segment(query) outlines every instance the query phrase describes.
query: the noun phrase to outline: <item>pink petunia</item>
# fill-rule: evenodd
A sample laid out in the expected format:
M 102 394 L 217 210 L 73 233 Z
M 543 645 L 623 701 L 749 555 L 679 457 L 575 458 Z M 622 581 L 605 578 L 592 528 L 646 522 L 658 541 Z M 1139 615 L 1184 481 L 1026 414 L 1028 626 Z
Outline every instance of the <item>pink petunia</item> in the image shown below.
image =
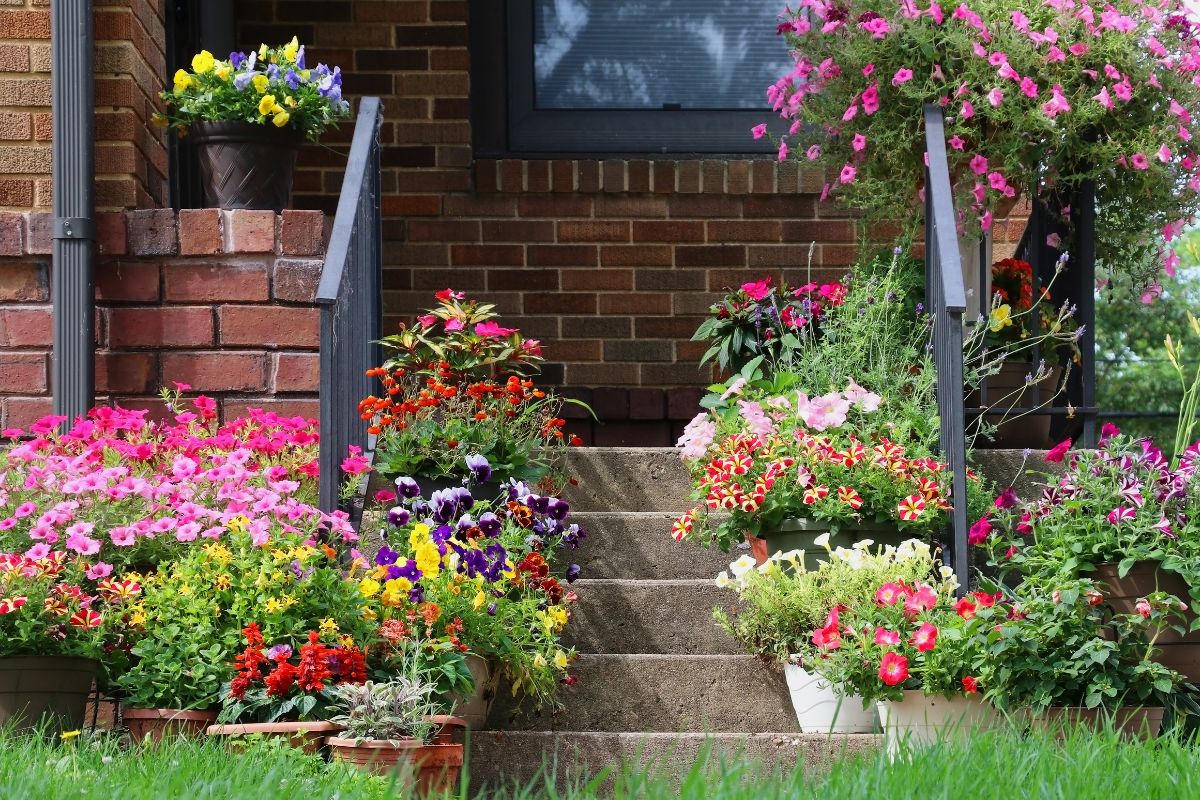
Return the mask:
M 788 145 L 786 140 L 781 140 L 778 150 L 777 159 L 780 162 L 786 161 L 788 154 Z
M 1009 186 L 1003 174 L 998 171 L 994 171 L 989 173 L 987 177 L 990 187 L 994 190 L 1002 192 Z
M 839 175 L 839 183 L 846 184 L 853 182 L 856 176 L 856 168 L 847 163 L 843 167 Z
M 1148 160 L 1144 154 L 1140 152 L 1133 154 L 1130 158 L 1130 163 L 1135 169 L 1142 170 L 1146 170 L 1149 168 L 1149 164 Z
M 103 562 L 99 562 L 87 570 L 86 577 L 91 580 L 100 580 L 107 577 L 113 573 L 113 565 Z
M 1020 82 L 1020 89 L 1027 98 L 1036 98 L 1040 92 L 1037 84 L 1031 77 L 1025 76 Z
M 855 152 L 859 152 L 865 149 L 867 141 L 866 137 L 862 133 L 857 133 L 853 138 L 851 144 L 852 148 Z
M 994 88 L 988 92 L 987 99 L 990 105 L 997 108 L 1001 105 L 1005 94 L 998 88 Z
M 899 632 L 890 631 L 882 627 L 877 627 L 874 636 L 874 641 L 876 645 L 887 647 L 899 645 L 900 640 Z
M 136 539 L 134 528 L 122 526 L 113 528 L 109 532 L 109 537 L 113 544 L 120 547 L 125 547 L 134 546 Z
M 806 152 L 806 158 L 810 161 L 815 161 L 820 157 L 821 153 L 820 147 L 814 144 L 809 147 Z
M 913 76 L 913 71 L 908 68 L 900 68 L 895 73 L 892 80 L 892 85 L 898 87 L 912 80 Z
M 1131 520 L 1136 516 L 1136 509 L 1125 506 L 1119 506 L 1108 513 L 1106 519 L 1110 524 L 1119 525 L 1124 521 Z
M 875 63 L 869 63 L 862 69 L 862 73 L 864 77 L 870 77 L 874 73 L 875 69 Z
M 870 116 L 877 112 L 880 106 L 877 84 L 874 83 L 865 90 L 864 90 L 861 97 L 863 106 L 863 110 L 866 115 Z
M 757 140 L 761 139 L 765 135 L 767 128 L 766 124 L 760 124 L 753 127 L 751 131 L 754 139 Z
M 975 113 L 973 104 L 968 101 L 963 101 L 960 113 L 960 117 L 965 120 L 973 117 Z
M 45 543 L 38 543 L 27 550 L 24 554 L 26 558 L 36 561 L 46 558 L 50 554 L 51 550 L 50 546 Z
M 1072 440 L 1068 438 L 1062 441 L 1056 445 L 1044 456 L 1043 460 L 1048 463 L 1061 463 L 1072 444 Z
M 965 143 L 961 136 L 955 135 L 950 138 L 947 142 L 952 149 L 959 151 L 963 151 Z
M 978 175 L 982 175 L 988 171 L 988 161 L 986 157 L 981 154 L 975 154 L 970 161 L 970 168 Z
M 1172 157 L 1172 153 L 1169 147 L 1163 144 L 1157 152 L 1157 156 L 1160 161 L 1164 163 L 1169 163 Z
M 1096 100 L 1105 108 L 1110 110 L 1114 108 L 1114 105 L 1107 87 L 1102 87 L 1100 91 L 1091 98 Z

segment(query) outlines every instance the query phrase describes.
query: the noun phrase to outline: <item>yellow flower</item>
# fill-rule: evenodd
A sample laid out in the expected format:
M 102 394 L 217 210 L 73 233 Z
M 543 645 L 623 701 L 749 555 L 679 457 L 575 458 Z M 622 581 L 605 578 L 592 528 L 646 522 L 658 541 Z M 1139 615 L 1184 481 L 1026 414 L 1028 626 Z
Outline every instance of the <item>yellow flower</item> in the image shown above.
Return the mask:
M 295 62 L 298 53 L 299 45 L 298 39 L 295 35 L 291 41 L 284 46 L 284 54 L 287 59 L 292 62 Z
M 410 547 L 414 550 L 423 542 L 428 539 L 430 531 L 429 527 L 423 523 L 419 523 L 413 526 L 410 532 L 409 543 Z
M 407 602 L 408 596 L 408 591 L 412 585 L 405 579 L 394 579 L 386 582 L 380 600 L 383 605 L 391 607 L 399 606 Z
M 265 60 L 267 55 L 267 51 L 268 49 L 266 43 L 261 43 L 258 52 L 258 60 Z
M 265 94 L 260 100 L 258 107 L 259 114 L 264 115 L 271 114 L 276 104 L 276 100 L 274 96 L 270 94 Z
M 208 544 L 204 549 L 206 554 L 211 558 L 221 564 L 227 564 L 231 562 L 233 558 L 232 552 L 224 545 L 217 543 Z M 232 528 L 233 520 L 229 524 Z
M 473 601 L 473 607 L 476 611 L 480 609 L 487 603 L 487 595 L 482 591 L 478 591 Z
M 533 661 L 533 667 L 540 669 L 544 668 L 549 664 L 543 655 L 539 653 L 535 657 Z
M 130 623 L 136 626 L 145 625 L 147 620 L 146 614 L 142 611 L 135 611 L 130 617 Z
M 160 128 L 165 128 L 168 124 L 168 118 L 163 114 L 159 112 L 156 112 L 152 115 L 151 120 L 153 125 Z
M 429 577 L 435 577 L 439 574 L 441 565 L 441 554 L 436 546 L 430 541 L 426 541 L 417 546 L 414 553 L 417 568 L 425 575 Z
M 293 606 L 298 604 L 299 602 L 294 596 L 290 595 L 283 595 L 282 597 L 284 608 L 289 608 Z
M 222 65 L 215 70 L 215 75 L 222 80 L 228 80 L 231 73 L 231 68 L 227 65 Z
M 307 81 L 309 80 L 311 73 L 309 69 L 303 69 L 298 72 L 298 74 L 302 80 Z
M 359 584 L 359 593 L 365 598 L 369 598 L 374 596 L 380 591 L 381 587 L 379 582 L 370 578 L 365 578 Z
M 60 735 L 62 740 L 67 741 L 71 740 L 77 737 L 81 734 L 81 730 L 64 731 Z
M 332 636 L 336 636 L 340 631 L 339 627 L 336 621 L 331 618 L 326 618 L 320 622 L 319 627 L 321 633 Z
M 199 54 L 195 55 L 192 60 L 192 67 L 193 71 L 199 74 L 207 73 L 213 69 L 215 64 L 215 60 L 213 54 L 206 50 L 202 50 Z
M 272 556 L 278 561 L 283 561 L 288 560 L 290 554 L 287 551 L 277 548 L 272 551 Z
M 189 74 L 183 69 L 179 69 L 173 76 L 174 91 L 178 93 L 185 90 L 191 86 L 193 80 Z
M 252 80 L 252 84 L 257 92 L 261 94 L 265 92 L 269 84 L 269 80 L 266 75 L 258 74 Z
M 273 123 L 276 127 L 281 128 L 287 125 L 290 118 L 289 112 L 281 110 L 273 116 Z
M 247 528 L 249 524 L 249 519 L 243 515 L 238 515 L 229 520 L 226 524 L 226 527 L 230 530 L 236 532 L 244 532 Z
M 184 596 L 190 595 L 192 593 L 192 589 L 188 584 L 184 583 L 178 587 L 177 592 L 179 595 Z
M 554 663 L 557 668 L 561 670 L 565 670 L 569 663 L 568 657 L 564 651 L 560 650 L 556 652 L 554 659 Z
M 282 611 L 285 607 L 283 603 L 278 599 L 272 597 L 267 600 L 265 604 L 265 609 L 268 614 L 273 614 Z
M 364 620 L 368 621 L 372 621 L 376 619 L 377 615 L 373 609 L 369 608 L 362 608 L 362 616 Z
M 997 333 L 1006 327 L 1010 326 L 1014 323 L 1011 318 L 1011 307 L 1007 304 L 1002 304 L 995 308 L 990 312 L 989 327 L 992 332 Z
M 227 590 L 231 585 L 231 577 L 227 574 L 221 574 L 215 579 L 214 584 L 219 591 Z
M 297 104 L 295 97 L 290 95 L 285 98 L 284 105 L 290 108 L 295 108 Z

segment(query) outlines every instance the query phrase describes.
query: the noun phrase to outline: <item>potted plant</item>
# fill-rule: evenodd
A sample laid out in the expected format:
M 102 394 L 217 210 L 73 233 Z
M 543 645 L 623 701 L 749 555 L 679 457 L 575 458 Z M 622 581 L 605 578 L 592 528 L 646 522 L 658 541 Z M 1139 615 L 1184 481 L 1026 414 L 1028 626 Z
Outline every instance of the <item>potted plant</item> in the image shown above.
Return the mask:
M 982 625 L 976 628 L 985 641 L 977 662 L 976 677 L 987 698 L 1008 713 L 1028 712 L 1034 725 L 1045 728 L 1070 723 L 1098 728 L 1110 723 L 1125 734 L 1148 738 L 1157 734 L 1167 705 L 1183 677 L 1152 659 L 1156 634 L 1178 610 L 1178 601 L 1164 594 L 1152 594 L 1134 614 L 1110 613 L 1099 585 L 1087 580 L 1064 581 L 1054 590 L 1019 588 L 1013 601 L 974 608 Z
M 1003 575 L 1014 574 L 1033 587 L 1052 588 L 1062 581 L 1088 575 L 1102 584 L 1106 603 L 1119 613 L 1135 613 L 1139 602 L 1156 592 L 1166 592 L 1194 606 L 1200 599 L 1200 538 L 1196 533 L 1196 493 L 1192 487 L 1200 444 L 1182 451 L 1173 465 L 1151 441 L 1122 435 L 1117 427 L 1107 422 L 1096 450 L 1070 450 L 1070 441 L 1063 441 L 1046 455 L 1046 461 L 1066 464 L 1060 476 L 1046 476 L 1039 496 L 1023 502 L 1011 488 L 996 498 L 995 507 L 972 527 L 972 541 L 990 550 L 990 562 Z M 1190 607 L 1181 619 L 1165 627 L 1155 638 L 1161 661 L 1194 681 L 1200 680 L 1200 623 Z
M 418 642 L 440 666 L 439 698 L 468 704 L 456 712 L 476 726 L 483 723 L 495 678 L 477 673 L 475 679 L 462 681 L 461 663 L 450 659 L 472 654 L 490 662 L 490 675 L 505 674 L 517 693 L 540 705 L 556 703 L 559 686 L 575 682 L 568 670 L 576 655 L 561 639 L 577 597 L 569 585 L 581 572 L 576 564 L 563 564 L 558 552 L 577 545 L 586 533 L 569 519 L 569 504 L 564 500 L 535 493 L 524 483 L 513 482 L 502 497 L 478 503 L 464 487 L 426 498 L 402 494 L 399 505 L 384 514 L 384 545 L 373 558 L 374 564 L 360 577 L 359 590 L 373 605 L 381 637 L 398 641 L 408 638 Z M 473 685 L 479 700 L 472 709 L 465 690 Z
M 928 744 L 946 735 L 959 736 L 996 724 L 995 712 L 979 698 L 977 679 L 973 672 L 980 640 L 972 634 L 977 624 L 964 603 L 977 605 L 995 603 L 995 596 L 981 592 L 960 600 L 955 600 L 956 583 L 950 574 L 930 581 L 905 582 L 889 580 L 874 586 L 873 603 L 859 603 L 852 607 L 840 603 L 833 608 L 822 625 L 811 632 L 812 640 L 819 653 L 813 665 L 816 672 L 844 694 L 862 696 L 864 703 L 876 703 L 889 753 L 895 755 L 906 738 L 911 744 Z
M 578 438 L 563 433 L 565 421 L 558 416 L 564 403 L 584 404 L 537 387 L 528 375 L 542 359 L 539 341 L 522 337 L 519 330 L 498 325 L 493 306 L 466 299 L 464 294 L 448 289 L 435 293 L 439 306 L 418 316 L 412 327 L 402 323 L 400 331 L 381 340 L 391 354 L 383 365 L 368 372 L 381 380 L 382 393 L 361 400 L 358 411 L 376 437 L 375 471 L 387 477 L 408 476 L 415 478 L 426 498 L 434 491 L 457 487 L 469 481 L 494 488 L 513 478 L 535 484 L 544 480 L 555 491 L 562 487 L 561 465 L 566 444 L 578 444 Z
M 1193 62 L 1200 48 L 1191 12 L 1177 0 L 1149 9 L 1135 0 L 1116 0 L 1095 11 L 1060 3 L 1033 6 L 1013 0 L 990 5 L 920 9 L 915 4 L 858 0 L 790 12 L 780 26 L 795 66 L 768 90 L 773 107 L 792 127 L 780 140 L 780 156 L 825 169 L 830 178 L 820 195 L 863 211 L 863 225 L 900 222 L 912 231 L 922 220 L 925 140 L 923 113 L 926 104 L 941 105 L 946 115 L 947 150 L 956 191 L 955 206 L 965 211 L 967 231 L 989 231 L 995 218 L 1023 191 L 1067 217 L 1061 202 L 1085 182 L 1094 182 L 1098 217 L 1095 229 L 1097 259 L 1119 274 L 1143 284 L 1175 262 L 1167 244 L 1200 208 L 1200 165 L 1190 148 L 1191 111 L 1200 103 L 1200 88 L 1193 83 Z M 1069 247 L 1070 236 L 1054 244 Z
M 378 775 L 386 775 L 396 772 L 413 776 L 418 796 L 436 795 L 457 789 L 459 772 L 463 763 L 464 746 L 460 743 L 435 741 L 438 728 L 431 719 L 438 706 L 433 697 L 435 686 L 405 677 L 397 677 L 387 682 L 339 686 L 334 691 L 334 706 L 340 713 L 332 719 L 346 728 L 343 733 L 329 739 L 332 757 L 355 765 L 362 770 Z
M 69 730 L 81 728 L 87 699 L 97 679 L 103 679 L 106 666 L 114 671 L 123 654 L 125 621 L 129 610 L 126 603 L 140 594 L 141 586 L 134 580 L 108 578 L 107 565 L 88 564 L 67 551 L 54 551 L 44 542 L 23 553 L 0 553 L 0 725 L 11 724 L 18 730 L 30 730 L 45 722 L 53 730 Z
M 285 45 L 269 48 L 264 44 L 256 51 L 231 53 L 228 60 L 218 60 L 206 49 L 193 57 L 190 72 L 181 68 L 174 75 L 172 89 L 161 93 L 167 112 L 157 118 L 182 136 L 190 136 L 196 148 L 208 204 L 219 207 L 281 210 L 288 205 L 297 153 L 304 140 L 314 141 L 327 129 L 349 114 L 349 103 L 342 96 L 341 69 L 320 64 L 312 68 L 306 66 L 304 48 L 295 37 Z
M 318 631 L 309 632 L 305 643 L 295 650 L 289 644 L 281 643 L 267 647 L 257 624 L 251 623 L 242 631 L 247 646 L 235 660 L 236 673 L 225 690 L 218 724 L 207 728 L 208 735 L 238 737 L 252 735 L 278 737 L 309 753 L 318 752 L 328 735 L 342 730 L 342 725 L 328 720 L 334 686 L 364 683 L 367 679 L 366 654 L 352 643 L 324 644 Z
M 221 697 L 221 687 L 230 657 L 212 620 L 194 616 L 156 621 L 131 648 L 131 664 L 115 681 L 115 685 L 122 693 L 122 718 L 136 742 L 148 737 L 156 741 L 172 735 L 201 736 L 216 719 Z
M 827 559 L 806 571 L 800 551 L 774 555 L 756 570 L 751 558 L 744 556 L 717 577 L 717 585 L 731 587 L 738 593 L 738 607 L 732 612 L 716 609 L 713 616 L 748 652 L 775 664 L 782 664 L 801 731 L 808 733 L 870 733 L 876 729 L 876 711 L 858 695 L 844 695 L 816 673 L 813 666 L 825 651 L 811 639 L 812 630 L 821 627 L 837 605 L 846 608 L 875 603 L 875 589 L 886 581 L 910 584 L 929 578 L 936 566 L 928 545 L 918 540 L 908 540 L 898 547 L 878 546 L 872 549 L 870 541 L 856 543 L 852 549 L 839 548 L 829 551 Z

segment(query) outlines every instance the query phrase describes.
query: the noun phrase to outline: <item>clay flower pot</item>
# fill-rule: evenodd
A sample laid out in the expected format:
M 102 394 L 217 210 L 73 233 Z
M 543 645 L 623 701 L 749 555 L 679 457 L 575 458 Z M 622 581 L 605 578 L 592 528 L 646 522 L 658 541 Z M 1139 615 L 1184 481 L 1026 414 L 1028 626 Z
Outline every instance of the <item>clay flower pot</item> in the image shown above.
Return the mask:
M 474 654 L 469 654 L 466 660 L 474 682 L 474 690 L 471 696 L 458 698 L 456 707 L 457 717 L 462 719 L 469 729 L 478 730 L 485 726 L 497 689 L 500 675 L 498 670 L 494 670 L 487 660 Z
M 291 745 L 313 755 L 319 752 L 327 737 L 342 731 L 345 727 L 326 721 L 309 721 L 307 722 L 286 722 L 213 725 L 207 728 L 207 736 L 241 737 L 255 734 L 286 739 Z
M 438 726 L 432 741 L 433 744 L 444 744 L 463 743 L 465 732 L 469 726 L 465 719 L 450 715 L 435 715 L 426 717 L 426 721 Z
M 218 711 L 204 711 L 169 709 L 150 709 L 128 708 L 123 710 L 122 715 L 133 739 L 139 742 L 148 737 L 155 742 L 159 742 L 166 738 L 177 736 L 197 737 L 203 735 L 208 727 L 217 721 Z
M 456 743 L 437 743 L 425 744 L 415 739 L 395 741 L 379 740 L 359 740 L 330 736 L 328 743 L 333 758 L 354 765 L 363 771 L 374 775 L 387 776 L 397 771 L 409 785 L 414 785 L 419 796 L 439 795 L 457 787 L 463 761 L 464 745 Z

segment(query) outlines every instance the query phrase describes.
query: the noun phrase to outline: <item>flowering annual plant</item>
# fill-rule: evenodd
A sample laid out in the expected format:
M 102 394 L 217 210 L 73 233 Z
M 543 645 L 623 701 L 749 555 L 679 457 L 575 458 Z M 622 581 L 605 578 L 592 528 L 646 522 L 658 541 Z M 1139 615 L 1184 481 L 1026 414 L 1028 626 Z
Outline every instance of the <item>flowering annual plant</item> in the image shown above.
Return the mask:
M 676 539 L 698 539 L 727 549 L 745 534 L 775 529 L 787 517 L 806 517 L 829 522 L 834 528 L 863 521 L 887 522 L 906 532 L 929 533 L 944 525 L 949 511 L 949 470 L 928 450 L 920 446 L 909 448 L 889 438 L 889 421 L 880 410 L 881 397 L 852 381 L 845 390 L 811 398 L 802 392 L 765 398 L 736 400 L 736 414 L 717 417 L 701 414 L 691 422 L 680 441 L 683 459 L 693 477 L 693 499 L 701 504 L 676 520 L 673 533 Z M 970 472 L 968 489 L 975 495 L 979 478 Z M 714 527 L 710 518 L 711 511 L 724 514 Z
M 875 589 L 886 581 L 910 584 L 932 577 L 937 565 L 929 546 L 920 540 L 908 540 L 897 546 L 881 546 L 871 549 L 872 540 L 862 540 L 849 549 L 840 547 L 830 550 L 824 534 L 825 542 L 817 541 L 829 551 L 826 559 L 807 572 L 803 551 L 777 553 L 757 569 L 751 556 L 742 556 L 717 576 L 717 585 L 734 589 L 740 602 L 734 612 L 714 611 L 715 618 L 749 653 L 781 662 L 796 662 L 803 666 L 812 664 L 823 651 L 812 642 L 811 632 L 823 624 L 835 606 L 850 608 L 875 601 Z
M 576 564 L 555 572 L 557 549 L 576 546 L 585 533 L 578 525 L 568 522 L 569 506 L 565 500 L 533 494 L 525 484 L 511 481 L 495 500 L 477 502 L 468 489 L 460 487 L 434 492 L 429 499 L 422 498 L 416 480 L 402 476 L 396 483 L 401 502 L 385 513 L 384 546 L 375 554 L 374 563 L 358 583 L 361 594 L 377 606 L 381 637 L 397 642 L 415 639 L 428 649 L 449 642 L 449 654 L 470 652 L 497 661 L 511 679 L 514 692 L 522 690 L 540 704 L 553 701 L 558 683 L 574 683 L 567 671 L 575 652 L 561 643 L 561 636 L 577 596 L 565 586 L 579 577 Z
M 538 340 L 524 339 L 517 329 L 502 327 L 495 320 L 494 306 L 466 299 L 464 294 L 448 289 L 435 293 L 439 306 L 418 316 L 413 327 L 402 324 L 400 332 L 381 340 L 392 353 L 382 366 L 370 369 L 367 374 L 380 379 L 383 391 L 360 401 L 358 409 L 370 432 L 378 437 L 375 468 L 386 476 L 465 477 L 464 459 L 483 458 L 497 480 L 513 478 L 535 482 L 545 477 L 561 483 L 558 472 L 565 445 L 579 440 L 564 433 L 565 421 L 559 416 L 563 403 L 571 402 L 540 388 L 523 375 L 542 360 Z
M 796 65 L 767 90 L 769 103 L 792 127 L 779 143 L 780 161 L 790 156 L 831 169 L 833 177 L 820 193 L 867 212 L 866 221 L 920 222 L 925 165 L 924 105 L 939 104 L 946 112 L 947 151 L 956 186 L 956 207 L 964 210 L 966 228 L 988 231 L 998 210 L 1022 192 L 1031 192 L 1067 217 L 1063 199 L 1086 180 L 1096 182 L 1096 256 L 1113 271 L 1126 270 L 1136 281 L 1149 282 L 1161 265 L 1171 272 L 1176 260 L 1167 245 L 1200 208 L 1200 161 L 1191 143 L 1192 112 L 1200 105 L 1200 50 L 1194 10 L 1180 0 L 1115 0 L 1099 7 L 1070 0 L 1045 0 L 1034 5 L 1007 0 L 975 0 L 944 8 L 935 1 L 923 10 L 910 0 L 896 4 L 872 0 L 805 0 L 778 25 Z
M 745 283 L 710 307 L 709 316 L 698 328 L 691 341 L 706 341 L 712 344 L 700 359 L 701 365 L 714 361 L 720 369 L 738 373 L 755 358 L 771 367 L 792 362 L 795 352 L 803 347 L 803 338 L 819 335 L 824 306 L 839 306 L 844 300 L 847 288 L 841 283 L 808 283 L 795 289 L 782 282 L 776 285 L 772 277 L 768 276 L 760 280 Z
M 1097 449 L 1070 451 L 1070 440 L 1061 443 L 1044 456 L 1051 464 L 1066 461 L 1066 469 L 1057 477 L 1046 476 L 1039 496 L 1022 501 L 1011 487 L 995 499 L 994 507 L 976 521 L 970 531 L 970 543 L 988 548 L 992 564 L 1004 573 L 1017 572 L 1029 583 L 1044 587 L 1076 577 L 1102 563 L 1115 562 L 1122 577 L 1138 562 L 1155 562 L 1164 570 L 1178 574 L 1191 588 L 1193 602 L 1200 601 L 1200 540 L 1195 522 L 1200 518 L 1200 484 L 1194 481 L 1200 458 L 1200 442 L 1188 447 L 1173 466 L 1151 440 L 1123 436 L 1115 425 L 1105 423 Z
M 131 606 L 143 590 L 137 580 L 111 577 L 103 570 L 97 570 L 72 554 L 42 545 L 32 554 L 0 553 L 0 656 L 76 656 L 96 659 L 114 672 L 123 660 L 127 646 L 125 631 Z
M 305 642 L 296 648 L 283 643 L 268 647 L 257 625 L 251 622 L 242 632 L 247 645 L 235 660 L 236 672 L 227 689 L 219 719 L 223 722 L 274 722 L 285 718 L 303 721 L 324 718 L 335 698 L 331 691 L 337 686 L 366 683 L 367 674 L 365 653 L 348 638 L 343 638 L 333 645 L 326 645 L 321 640 L 327 632 L 309 631 Z
M 904 690 L 922 690 L 926 695 L 975 693 L 979 687 L 973 671 L 981 641 L 973 632 L 979 624 L 954 595 L 957 584 L 950 576 L 935 580 L 887 580 L 872 587 L 873 602 L 834 605 L 822 625 L 811 631 L 811 640 L 818 653 L 811 665 L 820 675 L 847 695 L 862 695 L 865 704 L 879 700 L 900 700 Z M 964 601 L 975 606 L 995 604 L 997 598 L 992 594 L 977 592 Z
M 1127 705 L 1163 705 L 1182 680 L 1179 674 L 1152 660 L 1154 638 L 1177 616 L 1178 601 L 1163 594 L 1143 601 L 1135 614 L 1108 614 L 1102 593 L 1089 580 L 1062 581 L 1055 590 L 1018 589 L 1018 596 L 998 602 L 980 602 L 978 595 L 959 602 L 959 613 L 976 617 L 975 635 L 981 638 L 975 673 L 978 688 L 1002 710 L 1028 708 L 1037 714 L 1052 706 L 1116 708 Z
M 306 65 L 304 47 L 294 37 L 288 44 L 275 47 L 264 45 L 251 53 L 232 52 L 227 60 L 218 60 L 206 49 L 193 57 L 190 72 L 180 68 L 173 77 L 173 89 L 160 93 L 168 111 L 156 118 L 184 136 L 190 126 L 198 122 L 239 121 L 293 129 L 315 141 L 320 134 L 349 114 L 349 103 L 342 96 L 342 77 L 340 68 L 319 64 L 311 69 Z
M 26 430 L 11 428 L 0 432 L 15 444 L 0 454 L 0 550 L 33 553 L 57 547 L 90 560 L 99 569 L 147 568 L 177 557 L 200 543 L 221 539 L 232 531 L 246 531 L 258 545 L 292 533 L 306 538 L 328 533 L 350 542 L 357 538 L 345 512 L 324 513 L 316 507 L 317 431 L 316 421 L 251 409 L 245 417 L 218 424 L 215 400 L 201 395 L 193 400 L 190 409 L 181 404 L 178 389 L 163 394 L 175 417 L 165 421 L 146 421 L 146 411 L 97 406 L 65 433 L 58 430 L 63 417 L 45 417 Z

